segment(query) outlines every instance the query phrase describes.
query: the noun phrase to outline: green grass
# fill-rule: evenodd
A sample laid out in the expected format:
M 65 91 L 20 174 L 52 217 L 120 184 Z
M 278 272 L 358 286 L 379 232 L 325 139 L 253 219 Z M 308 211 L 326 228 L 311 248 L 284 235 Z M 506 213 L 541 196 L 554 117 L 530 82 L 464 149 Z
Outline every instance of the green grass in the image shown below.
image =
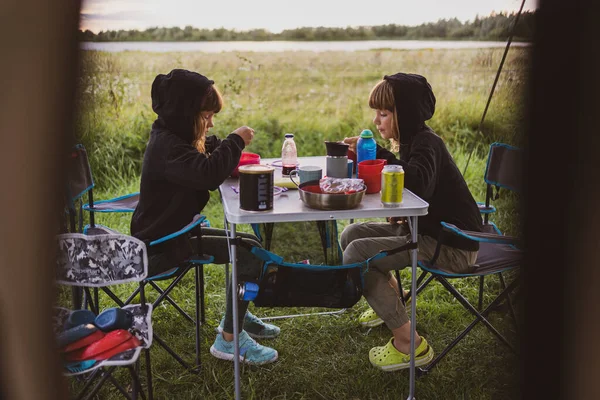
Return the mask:
M 174 68 L 186 68 L 199 71 L 214 80 L 226 99 L 224 108 L 216 117 L 213 132 L 222 137 L 241 125 L 248 125 L 256 130 L 255 139 L 248 149 L 265 157 L 279 157 L 283 135 L 288 132 L 294 132 L 300 157 L 324 154 L 323 140 L 335 140 L 357 135 L 364 127 L 376 131 L 372 121 L 374 115 L 367 103 L 369 90 L 383 75 L 402 71 L 419 73 L 427 77 L 433 88 L 437 99 L 436 112 L 428 124 L 448 142 L 456 141 L 464 145 L 476 142 L 487 144 L 499 139 L 512 144 L 519 144 L 522 132 L 524 78 L 528 75 L 528 49 L 514 48 L 509 53 L 481 133 L 476 133 L 502 54 L 502 49 L 443 50 L 334 52 L 230 53 L 213 54 L 191 53 L 151 53 L 133 52 L 111 53 L 86 52 L 82 65 L 77 133 L 89 152 L 97 183 L 104 188 L 116 188 L 138 175 L 150 126 L 156 115 L 151 111 L 150 85 L 157 73 L 167 73 Z
M 182 67 L 199 71 L 214 79 L 225 96 L 226 106 L 216 119 L 215 133 L 221 136 L 243 124 L 255 127 L 257 134 L 249 150 L 266 157 L 278 157 L 284 132 L 295 132 L 300 156 L 324 155 L 323 141 L 358 134 L 362 128 L 374 129 L 372 112 L 366 103 L 369 90 L 384 74 L 401 71 L 422 73 L 431 82 L 437 97 L 437 111 L 430 125 L 444 138 L 461 172 L 472 154 L 465 178 L 476 200 L 484 200 L 485 188 L 483 180 L 488 144 L 496 140 L 522 145 L 522 119 L 524 80 L 527 74 L 528 52 L 512 48 L 481 133 L 477 129 L 502 51 L 493 50 L 445 50 L 341 52 L 239 53 L 208 54 L 127 52 L 112 54 L 87 52 L 84 58 L 77 128 L 78 135 L 88 150 L 97 186 L 95 199 L 103 199 L 139 190 L 139 170 L 153 115 L 150 105 L 150 86 L 155 74 Z M 367 306 L 364 300 L 341 315 L 291 319 L 276 322 L 283 329 L 280 338 L 262 341 L 280 351 L 280 361 L 263 367 L 242 367 L 242 398 L 263 399 L 381 399 L 408 397 L 408 371 L 382 373 L 369 365 L 368 349 L 385 343 L 391 334 L 385 326 L 367 330 L 357 327 L 356 318 Z M 516 357 L 480 324 L 428 375 L 417 380 L 417 399 L 506 399 L 520 397 Z M 152 366 L 156 399 L 233 399 L 233 366 L 208 354 L 215 335 L 214 330 L 225 308 L 224 266 L 206 266 L 207 324 L 202 327 L 202 372 L 198 375 L 188 373 L 157 345 L 152 348 Z M 433 284 L 418 297 L 418 329 L 439 353 L 472 318 L 439 284 Z M 273 249 L 290 261 L 309 258 L 315 264 L 324 259 L 317 238 L 316 224 L 277 224 Z M 193 326 L 178 316 L 174 309 L 165 305 L 157 308 L 153 316 L 154 329 L 191 363 L 194 350 Z M 514 235 L 520 232 L 518 203 L 515 197 L 502 191 L 494 218 L 502 230 Z M 191 274 L 173 294 L 189 313 L 193 313 L 193 280 Z M 518 337 L 506 310 L 490 315 L 490 320 L 515 344 Z M 224 217 L 216 191 L 203 212 L 215 227 L 222 227 Z M 131 214 L 99 216 L 97 221 L 128 234 Z M 478 282 L 472 278 L 454 282 L 471 301 L 476 303 Z M 324 309 L 257 309 L 250 307 L 259 316 L 318 311 Z M 500 288 L 497 278 L 486 279 L 486 301 L 490 301 Z M 108 385 L 97 398 L 118 399 L 120 395 Z M 131 285 L 117 288 L 122 298 L 134 289 Z M 59 302 L 67 303 L 68 291 L 61 289 Z M 406 269 L 401 273 L 406 286 L 410 281 L 410 273 Z M 109 300 L 103 298 L 102 307 L 112 306 Z M 338 221 L 340 232 L 348 221 Z M 81 384 L 73 380 L 71 386 L 79 389 Z M 126 373 L 116 376 L 127 380 Z

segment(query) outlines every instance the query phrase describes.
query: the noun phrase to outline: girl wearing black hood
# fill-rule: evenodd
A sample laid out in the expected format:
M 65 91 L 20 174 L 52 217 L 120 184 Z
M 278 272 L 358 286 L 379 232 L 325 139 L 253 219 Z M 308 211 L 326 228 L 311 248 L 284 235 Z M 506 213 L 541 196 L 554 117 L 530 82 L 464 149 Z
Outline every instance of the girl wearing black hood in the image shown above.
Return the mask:
M 134 212 L 131 224 L 131 234 L 147 243 L 180 230 L 191 222 L 194 216 L 200 213 L 209 200 L 211 190 L 216 190 L 238 165 L 242 150 L 252 142 L 254 130 L 244 125 L 221 140 L 214 136 L 207 136 L 207 132 L 213 125 L 213 116 L 221 110 L 223 101 L 213 81 L 198 73 L 176 68 L 167 75 L 159 74 L 154 80 L 151 93 L 153 111 L 159 116 L 153 124 L 143 161 L 139 202 Z M 245 362 L 252 364 L 262 364 L 275 361 L 279 355 L 276 350 L 258 344 L 252 337 L 271 338 L 279 335 L 279 328 L 261 321 L 247 311 L 248 302 L 238 301 L 240 331 L 239 342 Z M 155 276 L 180 265 L 192 255 L 193 249 L 189 237 L 183 235 L 149 248 L 149 276 Z M 234 360 L 233 338 L 233 314 L 231 298 L 231 287 L 228 287 L 226 313 L 219 327 L 219 332 L 210 352 L 219 359 Z M 214 262 L 218 264 L 229 263 L 229 256 L 227 238 L 224 230 L 204 228 L 202 239 L 204 253 L 214 256 Z M 239 245 L 238 250 L 239 280 L 255 281 L 261 273 L 261 262 Z M 253 245 L 259 245 L 253 235 L 240 235 Z
M 398 73 L 387 76 L 372 89 L 369 99 L 369 106 L 375 110 L 374 122 L 383 139 L 390 140 L 393 150 L 399 151 L 399 157 L 380 146 L 377 147 L 377 159 L 387 159 L 388 164 L 401 165 L 405 172 L 405 187 L 429 203 L 428 214 L 419 218 L 418 253 L 419 260 L 429 260 L 433 256 L 441 230 L 441 220 L 450 223 L 463 230 L 481 231 L 481 217 L 477 206 L 461 174 L 442 140 L 424 123 L 434 115 L 436 100 L 430 85 L 422 75 Z M 359 322 L 364 326 L 372 327 L 385 323 L 394 335 L 385 346 L 372 348 L 368 358 L 374 366 L 386 371 L 391 371 L 409 367 L 410 361 L 409 357 L 411 324 L 405 309 L 400 300 L 397 283 L 390 271 L 411 265 L 410 252 L 402 252 L 371 263 L 364 277 L 364 296 L 372 308 L 361 315 Z M 348 226 L 341 235 L 341 245 L 344 250 L 344 264 L 364 261 L 382 250 L 389 250 L 411 240 L 408 225 L 392 217 L 388 223 L 359 223 Z M 452 272 L 461 273 L 467 272 L 477 259 L 478 244 L 452 236 L 444 240 L 437 262 Z M 416 334 L 415 366 L 425 365 L 433 359 L 433 350 L 424 338 Z M 344 139 L 354 150 L 358 137 Z

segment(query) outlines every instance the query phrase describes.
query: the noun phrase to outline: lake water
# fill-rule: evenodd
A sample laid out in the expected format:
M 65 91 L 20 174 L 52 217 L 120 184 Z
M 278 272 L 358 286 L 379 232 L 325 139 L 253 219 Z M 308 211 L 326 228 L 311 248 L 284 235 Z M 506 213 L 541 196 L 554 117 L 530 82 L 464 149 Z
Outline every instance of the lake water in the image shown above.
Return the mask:
M 235 51 L 268 52 L 297 51 L 353 51 L 379 49 L 403 49 L 407 50 L 424 49 L 463 49 L 486 48 L 502 48 L 506 46 L 506 42 L 473 41 L 437 41 L 415 40 L 379 40 L 377 41 L 316 41 L 312 42 L 304 41 L 240 41 L 186 42 L 82 42 L 81 48 L 85 50 L 95 50 L 111 52 L 132 51 L 157 52 L 201 52 L 214 53 Z M 529 46 L 531 43 L 513 42 L 511 46 L 520 47 Z

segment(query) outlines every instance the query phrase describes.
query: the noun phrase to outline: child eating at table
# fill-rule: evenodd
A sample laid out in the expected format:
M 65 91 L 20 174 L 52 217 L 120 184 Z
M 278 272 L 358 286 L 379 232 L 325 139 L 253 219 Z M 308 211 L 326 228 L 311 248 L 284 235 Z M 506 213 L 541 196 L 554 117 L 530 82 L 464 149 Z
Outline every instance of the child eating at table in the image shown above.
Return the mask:
M 441 229 L 441 220 L 465 230 L 481 231 L 482 224 L 479 210 L 461 174 L 441 138 L 424 123 L 434 115 L 436 100 L 430 85 L 424 77 L 416 74 L 397 73 L 385 77 L 375 85 L 370 94 L 369 105 L 375 112 L 374 122 L 382 138 L 389 140 L 393 151 L 399 151 L 399 157 L 390 151 L 378 145 L 376 158 L 387 160 L 388 164 L 401 165 L 405 172 L 405 187 L 429 203 L 428 214 L 419 218 L 418 231 L 418 260 L 430 260 L 434 254 Z M 362 314 L 359 320 L 361 325 L 371 327 L 385 323 L 394 336 L 383 346 L 370 349 L 369 360 L 376 367 L 386 371 L 408 368 L 411 362 L 409 357 L 411 325 L 406 311 L 400 299 L 396 279 L 389 273 L 393 270 L 403 268 L 411 264 L 410 253 L 405 251 L 372 262 L 364 276 L 364 295 L 371 308 Z M 344 265 L 364 261 L 382 250 L 389 250 L 411 240 L 408 224 L 393 218 L 387 223 L 368 222 L 351 224 L 343 232 L 340 240 L 342 248 Z M 449 240 L 444 241 L 437 259 L 439 264 L 451 269 L 455 273 L 466 273 L 477 259 L 478 243 L 452 236 Z M 433 359 L 433 350 L 426 340 L 415 333 L 415 366 L 425 365 Z M 354 151 L 358 137 L 343 139 Z
M 198 73 L 175 68 L 168 75 L 160 74 L 153 81 L 151 93 L 153 111 L 159 116 L 153 123 L 143 161 L 139 202 L 134 212 L 131 224 L 131 235 L 148 242 L 155 240 L 177 231 L 190 223 L 195 215 L 201 213 L 210 198 L 209 191 L 217 189 L 237 166 L 243 149 L 251 143 L 255 131 L 245 125 L 236 129 L 224 139 L 218 139 L 215 135 L 207 136 L 209 129 L 213 127 L 213 117 L 223 107 L 223 100 L 213 81 Z M 248 301 L 238 301 L 240 334 L 239 338 L 240 354 L 247 364 L 264 364 L 277 360 L 279 354 L 273 349 L 259 344 L 251 337 L 272 338 L 279 334 L 279 328 L 263 322 L 247 311 Z M 194 252 L 190 240 L 185 234 L 176 238 L 148 248 L 149 260 L 149 276 L 154 276 L 184 263 Z M 215 357 L 232 361 L 234 356 L 233 335 L 232 285 L 228 288 L 226 313 L 219 327 L 219 332 L 210 350 Z M 226 232 L 220 229 L 202 228 L 203 251 L 213 257 L 216 264 L 230 263 Z M 238 281 L 255 281 L 261 274 L 261 261 L 248 252 L 244 247 L 238 245 Z M 243 241 L 260 246 L 255 236 L 240 234 Z

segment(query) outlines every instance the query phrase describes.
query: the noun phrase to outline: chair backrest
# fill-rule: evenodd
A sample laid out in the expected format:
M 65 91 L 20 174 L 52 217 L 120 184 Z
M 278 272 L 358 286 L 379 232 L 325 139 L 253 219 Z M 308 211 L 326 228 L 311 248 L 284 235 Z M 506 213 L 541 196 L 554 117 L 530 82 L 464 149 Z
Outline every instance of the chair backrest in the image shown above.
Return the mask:
M 92 190 L 95 186 L 86 150 L 82 144 L 76 144 L 68 155 L 67 172 L 67 177 L 64 190 L 64 202 L 69 222 L 69 226 L 66 225 L 66 221 L 61 221 L 61 232 L 82 232 L 83 226 L 83 218 L 82 207 L 83 201 L 82 197 L 86 194 L 88 195 L 88 201 L 93 202 L 93 197 Z M 76 219 L 79 223 L 77 226 Z
M 496 200 L 498 196 L 498 189 L 503 188 L 516 192 L 520 192 L 522 188 L 522 180 L 524 160 L 524 152 L 519 148 L 505 144 L 496 142 L 491 144 L 485 172 L 484 179 L 487 185 L 486 192 L 485 207 L 489 208 L 491 200 Z M 485 213 L 483 216 L 484 222 L 484 226 L 488 224 L 489 214 Z M 494 187 L 496 187 L 497 192 L 494 198 Z
M 148 273 L 148 263 L 146 245 L 140 240 L 131 236 L 119 234 L 110 234 L 89 236 L 77 233 L 59 234 L 56 238 L 57 248 L 56 261 L 57 265 L 56 272 L 56 282 L 66 285 L 92 287 L 100 287 L 129 282 L 139 282 L 146 278 Z
M 484 179 L 487 184 L 501 188 L 505 188 L 513 191 L 520 192 L 522 188 L 523 162 L 524 152 L 519 148 L 505 144 L 499 143 L 493 143 L 490 148 Z
M 70 154 L 68 166 L 68 170 L 67 193 L 70 200 L 74 201 L 80 198 L 94 188 L 94 183 L 86 150 L 82 144 L 77 144 Z

